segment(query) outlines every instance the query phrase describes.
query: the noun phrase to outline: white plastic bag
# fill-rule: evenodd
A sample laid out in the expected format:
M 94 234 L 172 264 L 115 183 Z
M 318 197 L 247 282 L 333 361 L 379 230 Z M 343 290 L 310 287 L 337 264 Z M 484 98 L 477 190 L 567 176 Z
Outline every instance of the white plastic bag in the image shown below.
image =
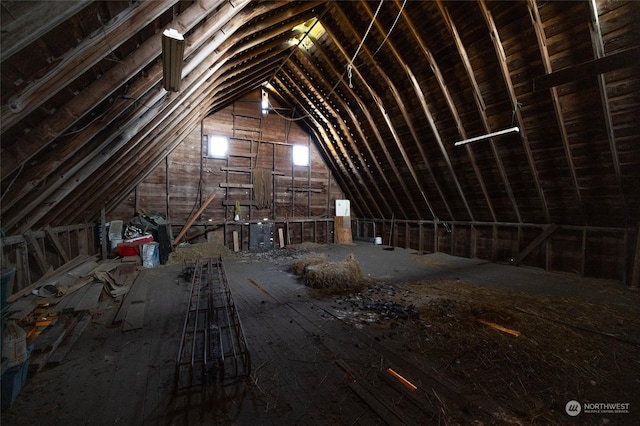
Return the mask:
M 159 243 L 155 242 L 148 243 L 142 244 L 142 257 L 143 267 L 148 268 L 153 268 L 159 264 Z

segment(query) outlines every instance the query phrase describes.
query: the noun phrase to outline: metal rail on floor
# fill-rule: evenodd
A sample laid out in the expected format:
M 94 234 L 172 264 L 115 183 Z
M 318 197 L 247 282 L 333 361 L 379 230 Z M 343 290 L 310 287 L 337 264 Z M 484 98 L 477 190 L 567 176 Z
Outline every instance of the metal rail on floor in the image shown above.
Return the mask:
M 224 380 L 250 374 L 250 356 L 244 331 L 229 288 L 222 257 L 215 259 L 197 260 L 192 272 L 189 304 L 185 318 L 181 340 L 175 368 L 175 392 L 198 386 L 209 385 L 215 383 L 224 384 Z

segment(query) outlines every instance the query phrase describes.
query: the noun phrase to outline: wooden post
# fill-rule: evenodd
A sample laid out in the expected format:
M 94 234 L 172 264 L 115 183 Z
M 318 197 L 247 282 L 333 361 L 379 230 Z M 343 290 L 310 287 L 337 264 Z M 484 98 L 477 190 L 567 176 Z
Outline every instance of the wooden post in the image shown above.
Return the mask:
M 285 246 L 284 236 L 284 232 L 283 228 L 278 228 L 279 246 L 280 248 L 284 248 Z
M 54 230 L 48 224 L 44 229 L 46 235 L 50 240 L 58 252 L 62 259 L 64 263 L 68 262 L 69 258 L 60 241 Z
M 582 245 L 581 250 L 582 248 L 581 265 L 581 276 L 585 277 L 586 261 L 586 249 L 587 231 L 585 227 L 582 232 Z
M 236 230 L 232 231 L 233 239 L 233 251 L 235 252 L 239 252 L 239 240 L 238 231 L 234 231 Z
M 107 238 L 108 238 L 106 230 L 106 211 L 104 207 L 101 210 L 101 224 L 100 224 L 102 232 L 101 233 L 102 236 L 101 241 L 101 247 L 102 259 L 106 261 L 108 253 L 107 250 Z M 136 193 L 137 195 L 137 191 L 136 189 Z
M 492 230 L 492 234 L 491 255 L 491 260 L 495 262 L 497 257 L 498 249 L 498 231 L 496 225 L 493 225 Z
M 450 238 L 450 247 L 451 245 L 450 253 L 451 255 L 456 256 L 456 252 L 455 248 L 456 246 L 455 233 L 455 223 L 451 223 Z
M 470 227 L 470 248 L 469 257 L 473 259 L 477 257 L 477 231 L 476 226 L 472 224 Z
M 640 222 L 636 229 L 636 237 L 635 254 L 632 271 L 631 278 L 630 288 L 636 290 L 640 289 Z
M 50 266 L 47 261 L 45 254 L 39 244 L 37 240 L 31 231 L 28 231 L 24 233 L 25 242 L 26 241 L 33 251 L 34 259 L 35 257 L 37 263 L 43 274 L 46 273 Z
M 410 230 L 409 223 L 407 222 L 405 222 L 405 247 L 406 249 L 410 249 Z
M 88 255 L 87 234 L 88 236 L 86 225 L 83 228 L 78 230 L 77 235 L 78 255 Z

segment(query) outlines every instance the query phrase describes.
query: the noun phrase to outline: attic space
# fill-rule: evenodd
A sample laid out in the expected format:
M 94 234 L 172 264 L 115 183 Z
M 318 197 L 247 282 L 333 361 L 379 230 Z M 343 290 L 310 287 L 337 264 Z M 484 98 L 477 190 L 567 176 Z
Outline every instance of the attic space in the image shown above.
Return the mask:
M 639 424 L 640 413 L 640 1 L 620 0 L 406 1 L 139 0 L 63 1 L 0 0 L 0 230 L 2 273 L 2 417 L 7 424 L 336 425 L 417 424 L 490 425 Z

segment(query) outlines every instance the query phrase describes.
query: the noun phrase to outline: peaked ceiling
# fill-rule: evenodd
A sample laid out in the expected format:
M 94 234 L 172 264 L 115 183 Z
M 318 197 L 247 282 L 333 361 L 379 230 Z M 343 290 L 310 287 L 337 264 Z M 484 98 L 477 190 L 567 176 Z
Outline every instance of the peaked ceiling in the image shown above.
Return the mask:
M 2 36 L 0 57 L 2 69 L 1 127 L 2 229 L 13 234 L 46 224 L 61 225 L 93 221 L 102 207 L 112 208 L 156 167 L 208 115 L 263 86 L 311 132 L 358 216 L 467 222 L 556 223 L 595 226 L 635 226 L 640 217 L 640 1 L 586 1 L 483 1 L 303 1 L 285 2 L 240 0 L 158 1 L 1 1 Z M 186 43 L 181 92 L 166 92 L 162 84 L 161 33 L 171 27 L 185 35 Z M 454 142 L 515 127 L 520 131 L 462 146 Z

